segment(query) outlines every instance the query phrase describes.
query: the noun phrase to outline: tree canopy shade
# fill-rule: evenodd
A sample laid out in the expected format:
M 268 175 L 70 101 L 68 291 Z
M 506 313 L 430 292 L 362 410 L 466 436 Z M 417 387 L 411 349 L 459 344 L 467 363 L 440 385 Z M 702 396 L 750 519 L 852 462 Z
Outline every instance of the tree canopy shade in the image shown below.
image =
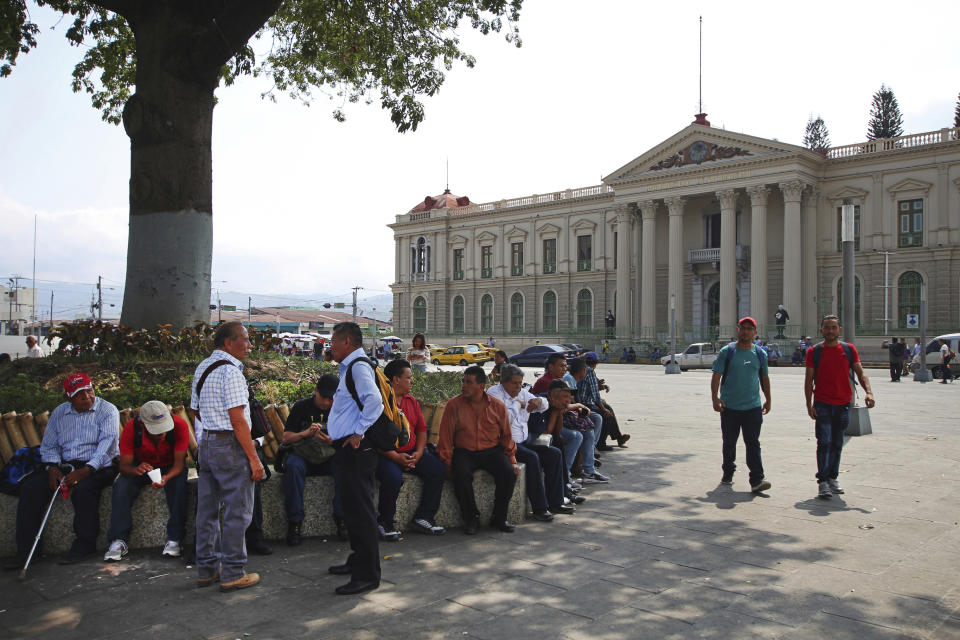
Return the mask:
M 902 117 L 897 100 L 892 90 L 882 84 L 881 88 L 873 95 L 867 136 L 869 140 L 900 137 L 903 133 L 902 122 Z
M 808 120 L 803 140 L 804 146 L 819 153 L 825 154 L 830 146 L 829 132 L 821 116 L 818 116 L 815 120 L 811 115 Z
M 212 255 L 212 184 L 211 139 L 214 91 L 245 74 L 269 77 L 274 86 L 263 95 L 272 99 L 280 93 L 308 103 L 319 88 L 341 102 L 332 115 L 342 121 L 341 104 L 379 99 L 399 132 L 415 130 L 425 115 L 419 96 L 435 94 L 456 62 L 472 67 L 476 60 L 462 49 L 455 29 L 464 21 L 483 34 L 502 31 L 506 23 L 506 41 L 520 47 L 518 23 L 522 0 L 35 0 L 31 4 L 50 8 L 72 19 L 65 37 L 87 49 L 73 72 L 72 89 L 87 92 L 105 121 L 123 125 L 131 141 L 130 224 L 122 323 L 140 329 L 168 322 L 177 328 L 208 320 Z M 0 78 L 10 75 L 19 57 L 36 47 L 40 27 L 32 21 L 26 0 L 0 1 Z

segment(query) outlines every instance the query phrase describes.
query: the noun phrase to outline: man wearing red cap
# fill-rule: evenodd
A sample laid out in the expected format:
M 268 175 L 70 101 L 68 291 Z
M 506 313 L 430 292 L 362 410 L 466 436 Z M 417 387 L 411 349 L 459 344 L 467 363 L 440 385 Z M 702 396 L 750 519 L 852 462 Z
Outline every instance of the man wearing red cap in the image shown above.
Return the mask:
M 81 372 L 68 375 L 63 384 L 66 401 L 51 412 L 40 449 L 41 459 L 48 471 L 30 475 L 21 484 L 16 523 L 17 560 L 4 568 L 21 568 L 39 529 L 47 505 L 63 477 L 62 465 L 69 464 L 74 468 L 66 476 L 65 481 L 75 513 L 73 523 L 75 538 L 69 552 L 59 560 L 60 564 L 72 564 L 93 553 L 100 527 L 99 504 L 101 491 L 112 483 L 116 475 L 114 459 L 118 456 L 119 412 L 114 405 L 96 396 L 90 378 Z
M 729 344 L 721 349 L 714 363 L 711 384 L 711 390 L 714 410 L 721 414 L 723 469 L 722 484 L 732 484 L 735 470 L 736 447 L 741 430 L 746 448 L 746 459 L 750 474 L 749 478 L 751 489 L 756 494 L 770 489 L 771 483 L 764 479 L 759 438 L 763 417 L 771 409 L 771 398 L 769 376 L 766 352 L 754 345 L 757 329 L 756 321 L 747 315 L 738 322 L 736 342 Z M 761 388 L 765 399 L 761 405 L 760 392 Z

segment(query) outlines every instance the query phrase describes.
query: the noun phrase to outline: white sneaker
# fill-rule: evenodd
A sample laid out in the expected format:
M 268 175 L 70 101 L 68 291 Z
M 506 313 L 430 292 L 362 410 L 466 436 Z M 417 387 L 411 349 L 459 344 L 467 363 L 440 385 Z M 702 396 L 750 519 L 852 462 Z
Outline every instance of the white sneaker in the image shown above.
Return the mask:
M 171 540 L 168 540 L 165 545 L 161 555 L 164 557 L 169 557 L 176 558 L 181 556 L 181 547 L 179 542 Z
M 827 481 L 829 486 L 830 491 L 835 495 L 839 495 L 845 493 L 841 487 L 836 479 L 831 479 Z
M 104 556 L 104 562 L 112 562 L 121 560 L 124 556 L 128 554 L 128 545 L 122 540 L 119 539 L 112 542 Z

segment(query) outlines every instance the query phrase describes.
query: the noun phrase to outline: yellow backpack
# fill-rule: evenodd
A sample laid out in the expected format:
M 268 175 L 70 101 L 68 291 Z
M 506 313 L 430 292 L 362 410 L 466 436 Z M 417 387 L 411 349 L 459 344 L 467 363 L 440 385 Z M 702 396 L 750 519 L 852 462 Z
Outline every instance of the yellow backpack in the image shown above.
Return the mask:
M 394 450 L 406 446 L 410 441 L 410 428 L 408 420 L 400 409 L 398 400 L 394 394 L 392 386 L 381 369 L 372 361 L 367 358 L 359 357 L 348 365 L 346 373 L 346 388 L 362 412 L 363 406 L 358 396 L 352 374 L 352 367 L 359 362 L 366 362 L 373 370 L 377 385 L 381 394 L 384 408 L 383 412 L 376 422 L 368 428 L 365 437 L 379 450 Z

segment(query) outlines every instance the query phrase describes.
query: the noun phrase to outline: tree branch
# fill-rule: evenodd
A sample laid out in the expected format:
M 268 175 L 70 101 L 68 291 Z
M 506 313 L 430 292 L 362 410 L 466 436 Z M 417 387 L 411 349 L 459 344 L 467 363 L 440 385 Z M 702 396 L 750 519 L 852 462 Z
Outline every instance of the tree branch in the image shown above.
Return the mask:
M 217 15 L 211 19 L 210 37 L 205 39 L 195 58 L 203 63 L 219 67 L 228 61 L 246 45 L 248 41 L 278 10 L 283 0 L 251 0 L 240 8 L 235 7 L 225 8 Z
M 129 21 L 134 20 L 140 15 L 143 0 L 94 0 L 93 4 L 121 16 Z

